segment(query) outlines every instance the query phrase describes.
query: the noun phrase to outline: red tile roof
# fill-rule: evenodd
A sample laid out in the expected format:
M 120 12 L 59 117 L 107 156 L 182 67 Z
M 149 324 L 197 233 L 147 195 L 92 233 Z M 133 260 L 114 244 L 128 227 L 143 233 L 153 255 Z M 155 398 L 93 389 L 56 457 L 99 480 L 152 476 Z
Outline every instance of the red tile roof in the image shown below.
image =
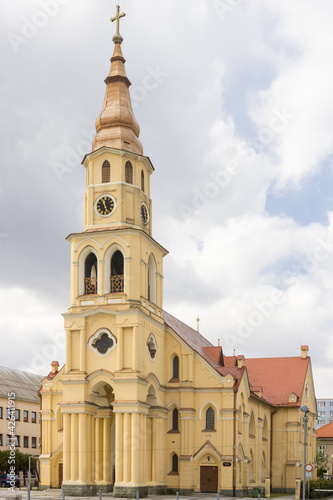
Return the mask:
M 269 358 L 245 359 L 244 365 L 247 369 L 251 390 L 256 386 L 260 386 L 263 388 L 262 397 L 271 404 L 275 406 L 300 406 L 307 371 L 309 364 L 309 358 L 302 359 L 301 357 L 290 357 L 286 358 Z M 295 393 L 298 397 L 296 402 L 289 402 L 289 397 L 291 393 Z
M 243 355 L 238 356 L 240 360 L 244 359 L 243 368 L 238 368 L 236 356 L 223 356 L 222 348 L 219 346 L 213 346 L 208 340 L 195 330 L 164 311 L 164 317 L 165 325 L 172 329 L 180 338 L 212 366 L 221 376 L 225 376 L 229 373 L 236 380 L 235 387 L 238 387 L 242 378 L 245 369 L 247 370 L 250 387 L 253 396 L 274 406 L 300 406 L 306 376 L 310 358 L 293 357 L 283 358 L 267 358 L 245 359 Z M 289 402 L 289 397 L 293 392 L 297 397 L 297 402 Z M 261 392 L 260 396 L 254 394 L 254 391 Z
M 317 430 L 317 437 L 320 438 L 333 438 L 333 422 L 332 422 L 323 426 Z
M 204 347 L 202 348 L 203 350 L 214 362 L 216 364 L 223 366 L 223 357 L 222 348 L 221 346 L 218 346 L 214 347 Z
M 166 326 L 170 327 L 173 331 L 207 362 L 221 375 L 224 376 L 229 373 L 234 377 L 238 384 L 235 384 L 236 388 L 243 375 L 243 369 L 239 369 L 232 365 L 229 367 L 222 366 L 220 360 L 220 355 L 223 358 L 222 348 L 218 346 L 213 346 L 208 340 L 195 330 L 190 327 L 168 313 L 164 311 L 164 319 Z

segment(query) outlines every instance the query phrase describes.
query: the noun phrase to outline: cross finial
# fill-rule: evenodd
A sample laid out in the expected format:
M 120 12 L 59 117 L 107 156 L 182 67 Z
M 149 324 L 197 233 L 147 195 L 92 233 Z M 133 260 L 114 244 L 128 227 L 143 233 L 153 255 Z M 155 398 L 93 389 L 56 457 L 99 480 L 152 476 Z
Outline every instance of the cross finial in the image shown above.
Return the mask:
M 118 4 L 116 7 L 116 12 L 115 16 L 110 19 L 112 23 L 115 21 L 116 21 L 116 33 L 113 38 L 114 43 L 122 43 L 123 39 L 119 31 L 120 19 L 126 15 L 125 13 L 120 13 L 120 7 Z

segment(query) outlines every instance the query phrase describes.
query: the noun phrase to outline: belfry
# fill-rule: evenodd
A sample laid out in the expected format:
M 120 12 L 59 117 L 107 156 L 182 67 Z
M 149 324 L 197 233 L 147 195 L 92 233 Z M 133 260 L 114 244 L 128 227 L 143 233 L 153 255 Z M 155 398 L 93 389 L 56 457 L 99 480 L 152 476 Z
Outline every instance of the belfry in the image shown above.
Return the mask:
M 86 174 L 83 231 L 70 234 L 67 239 L 71 246 L 71 273 L 70 306 L 64 317 L 66 337 L 66 363 L 61 369 L 55 360 L 40 389 L 42 422 L 41 483 L 43 488 L 63 487 L 68 495 L 87 495 L 112 491 L 116 497 L 142 497 L 152 494 L 205 492 L 237 495 L 250 493 L 255 487 L 265 488 L 267 494 L 272 490 L 292 491 L 301 474 L 297 464 L 302 462 L 302 404 L 309 407 L 307 462 L 314 461 L 316 451 L 314 426 L 316 406 L 308 347 L 303 345 L 301 357 L 246 359 L 242 356 L 225 356 L 221 346 L 215 346 L 199 333 L 163 310 L 163 260 L 168 251 L 152 237 L 152 202 L 150 196 L 150 177 L 155 170 L 139 139 L 140 128 L 133 112 L 129 89 L 131 84 L 126 74 L 119 23 L 124 14 L 117 5 L 114 46 L 102 110 L 96 121 L 96 133 L 91 152 L 82 159 Z

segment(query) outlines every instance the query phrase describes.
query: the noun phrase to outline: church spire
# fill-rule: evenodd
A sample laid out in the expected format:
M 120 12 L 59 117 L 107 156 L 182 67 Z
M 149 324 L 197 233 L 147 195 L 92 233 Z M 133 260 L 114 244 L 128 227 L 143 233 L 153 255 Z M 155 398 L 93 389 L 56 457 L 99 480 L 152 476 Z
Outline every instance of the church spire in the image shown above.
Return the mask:
M 113 55 L 111 59 L 111 68 L 108 76 L 105 81 L 107 86 L 102 110 L 96 121 L 96 135 L 93 142 L 93 151 L 105 146 L 128 151 L 142 155 L 143 151 L 142 145 L 139 139 L 140 129 L 139 125 L 134 116 L 129 91 L 131 83 L 127 77 L 125 69 L 125 60 L 122 54 L 121 45 L 123 39 L 119 31 L 119 20 L 126 15 L 120 12 L 120 8 L 118 4 L 116 14 L 111 20 L 112 22 L 116 21 L 116 33 L 112 39 L 115 45 Z

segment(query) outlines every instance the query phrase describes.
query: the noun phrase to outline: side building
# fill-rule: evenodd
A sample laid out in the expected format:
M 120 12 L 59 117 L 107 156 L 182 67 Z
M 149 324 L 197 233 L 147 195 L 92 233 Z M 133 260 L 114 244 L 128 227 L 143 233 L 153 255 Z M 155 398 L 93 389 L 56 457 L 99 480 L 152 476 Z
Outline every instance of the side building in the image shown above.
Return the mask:
M 40 432 L 40 399 L 38 392 L 42 383 L 42 377 L 38 375 L 0 366 L 0 450 L 4 450 L 10 446 L 15 438 L 15 448 L 20 452 L 34 456 L 39 456 Z
M 327 458 L 327 463 L 325 475 L 325 478 L 333 480 L 333 421 L 323 426 L 317 430 L 317 445 L 318 451 L 323 453 Z
M 329 398 L 325 399 L 317 399 L 317 410 L 316 429 L 317 429 L 332 422 L 333 422 L 333 398 Z

